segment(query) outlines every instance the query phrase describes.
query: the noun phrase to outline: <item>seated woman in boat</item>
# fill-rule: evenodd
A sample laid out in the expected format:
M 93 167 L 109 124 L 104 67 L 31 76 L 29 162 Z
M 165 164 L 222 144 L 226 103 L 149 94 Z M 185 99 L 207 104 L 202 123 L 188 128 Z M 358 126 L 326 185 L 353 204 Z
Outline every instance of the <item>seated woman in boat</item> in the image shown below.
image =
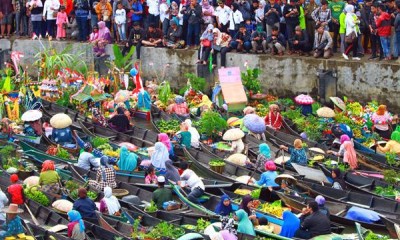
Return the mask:
M 118 200 L 115 196 L 112 195 L 112 189 L 109 187 L 105 187 L 104 190 L 104 196 L 100 201 L 100 212 L 106 214 L 117 216 L 120 216 L 121 214 L 121 207 Z
M 173 159 L 175 157 L 173 144 L 171 142 L 167 134 L 165 133 L 161 133 L 159 134 L 158 135 L 158 141 L 162 143 L 167 147 L 169 154 L 170 159 Z
M 254 183 L 258 186 L 267 187 L 272 191 L 272 188 L 279 187 L 279 185 L 275 183 L 275 179 L 278 175 L 276 171 L 276 166 L 274 162 L 273 161 L 269 161 L 265 163 L 265 172 L 262 173 L 259 180 Z
M 182 181 L 185 181 L 185 185 L 183 186 L 182 182 L 180 180 L 178 183 L 181 187 L 186 187 L 190 189 L 190 192 L 187 197 L 189 201 L 193 202 L 194 203 L 198 203 L 198 198 L 199 198 L 204 194 L 205 188 L 204 183 L 194 171 L 188 168 L 188 163 L 186 162 L 181 162 L 181 166 L 180 167 L 183 171 L 183 172 L 180 177 Z
M 239 210 L 235 212 L 234 219 L 238 222 L 238 226 L 237 231 L 239 233 L 247 234 L 252 236 L 256 236 L 254 228 L 253 223 L 250 221 L 249 216 L 243 209 L 239 209 Z
M 124 108 L 120 107 L 118 107 L 117 110 L 117 114 L 112 117 L 112 118 L 108 120 L 109 127 L 119 132 L 125 132 L 129 130 L 130 128 L 130 122 L 129 118 L 125 115 Z
M 164 176 L 158 176 L 157 179 L 158 187 L 153 193 L 152 200 L 156 205 L 159 210 L 163 209 L 163 204 L 166 202 L 172 201 L 173 200 L 172 195 L 172 190 L 164 187 L 166 181 Z
M 22 185 L 18 183 L 19 179 L 17 174 L 12 174 L 10 177 L 11 184 L 12 185 L 8 186 L 7 190 L 10 202 L 10 203 L 14 204 L 23 205 L 25 201 L 25 198 Z
M 283 179 L 280 183 L 280 188 L 282 188 L 278 191 L 285 193 L 287 195 L 294 196 L 298 196 L 296 197 L 300 196 L 298 192 L 292 188 L 294 188 L 294 186 L 290 186 L 289 188 L 289 184 L 287 180 Z
M 89 180 L 89 185 L 96 188 L 101 191 L 103 191 L 105 187 L 109 187 L 114 188 L 117 186 L 116 179 L 116 174 L 114 169 L 112 165 L 109 164 L 109 158 L 106 156 L 102 156 L 100 160 L 101 165 L 97 172 L 96 176 L 96 180 Z
M 223 216 L 229 216 L 230 214 L 234 212 L 232 207 L 232 203 L 230 197 L 227 195 L 225 194 L 221 197 L 220 201 L 216 207 L 214 211 L 217 214 Z
M 283 212 L 283 217 L 282 215 L 283 223 L 281 228 L 281 232 L 278 234 L 281 236 L 289 238 L 293 238 L 294 237 L 296 232 L 300 227 L 300 219 L 294 214 L 289 210 L 287 210 Z
M 180 180 L 180 175 L 178 169 L 174 166 L 172 161 L 170 160 L 165 161 L 166 171 L 165 175 L 166 181 L 170 181 L 169 180 L 176 183 L 177 182 Z
M 55 172 L 55 166 L 54 162 L 50 160 L 47 160 L 43 162 L 39 180 L 39 186 L 40 184 L 42 190 L 46 192 L 59 193 L 60 189 L 60 184 L 59 186 L 60 178 L 58 174 L 56 170 Z
M 138 161 L 138 156 L 134 153 L 129 151 L 127 147 L 126 146 L 122 146 L 120 149 L 120 157 L 118 163 L 117 163 L 119 170 L 132 172 L 133 171 L 136 169 Z
M 155 168 L 151 165 L 146 169 L 145 174 L 145 184 L 157 184 L 157 176 L 155 172 Z
M 71 210 L 67 213 L 69 222 L 67 226 L 68 228 L 68 237 L 71 239 L 78 240 L 82 240 L 86 239 L 85 230 L 85 226 L 80 213 L 78 211 L 74 210 Z
M 291 146 L 289 147 L 282 145 L 280 145 L 280 149 L 282 149 L 289 152 L 291 155 L 289 160 L 285 162 L 285 164 L 289 164 L 294 163 L 302 165 L 307 165 L 307 156 L 304 146 L 303 148 L 303 143 L 300 139 L 296 139 L 294 142 L 294 147 Z
M 105 127 L 107 126 L 107 122 L 104 116 L 105 115 L 102 115 L 99 109 L 96 105 L 96 103 L 92 102 L 89 105 L 89 110 L 92 114 L 92 122 L 96 125 L 102 126 Z
M 2 212 L 6 213 L 6 221 L 1 227 L 0 235 L 0 239 L 4 239 L 8 237 L 14 236 L 15 237 L 19 234 L 21 234 L 26 233 L 22 224 L 22 219 L 17 215 L 24 212 L 25 211 L 19 208 L 18 209 L 18 204 L 15 204 L 11 203 L 7 208 L 2 208 Z
M 186 119 L 184 122 L 186 123 L 188 127 L 188 131 L 190 132 L 191 136 L 191 147 L 198 148 L 200 147 L 200 135 L 196 128 L 192 127 L 192 121 L 190 119 Z
M 319 208 L 319 212 L 320 211 L 325 214 L 328 218 L 330 218 L 330 214 L 329 210 L 325 205 L 326 200 L 325 199 L 322 195 L 318 195 L 315 199 L 315 202 L 317 202 Z
M 168 159 L 169 161 L 169 155 L 167 147 L 164 144 L 160 142 L 156 142 L 154 146 L 154 152 L 151 156 L 151 165 L 157 170 L 163 173 L 165 173 L 165 167 L 166 169 L 165 163 Z
M 283 120 L 281 115 L 279 112 L 279 106 L 276 104 L 271 104 L 269 107 L 269 112 L 265 117 L 265 125 L 275 130 L 279 130 L 281 129 Z
M 387 110 L 387 109 L 386 105 L 380 105 L 376 111 L 372 116 L 371 119 L 374 125 L 373 125 L 372 129 L 381 136 L 381 137 L 385 139 L 389 139 L 390 138 L 391 132 L 390 125 L 392 121 L 392 117 L 390 113 Z
M 186 103 L 184 98 L 183 97 L 178 95 L 178 96 L 175 97 L 175 103 L 171 106 L 170 111 L 170 113 L 174 113 L 184 118 L 190 117 L 189 116 L 189 109 Z
M 330 221 L 328 217 L 323 213 L 319 209 L 318 205 L 315 201 L 308 203 L 307 207 L 303 209 L 300 219 L 301 224 L 300 229 L 296 231 L 295 238 L 310 239 L 317 236 L 329 234 L 331 233 Z
M 333 188 L 342 190 L 346 190 L 347 189 L 346 185 L 347 186 L 342 176 L 342 174 L 339 168 L 335 168 L 331 170 L 333 171 L 332 172 L 331 174 L 333 181 L 332 189 Z
M 84 188 L 79 188 L 78 191 L 78 196 L 79 198 L 74 202 L 73 206 L 73 210 L 75 210 L 79 212 L 83 219 L 90 219 L 97 218 L 96 216 L 96 212 L 97 208 L 95 203 L 94 202 L 94 201 L 87 197 L 87 190 Z
M 86 170 L 95 169 L 101 168 L 100 167 L 100 159 L 95 157 L 92 153 L 93 149 L 91 144 L 88 142 L 84 144 L 84 151 L 80 153 L 77 164 L 77 166 Z
M 244 196 L 243 195 L 241 203 L 239 207 L 239 209 L 243 209 L 249 216 L 252 215 L 251 209 L 250 208 L 252 205 L 253 198 L 248 194 Z
M 256 166 L 257 169 L 261 169 L 265 166 L 266 162 L 270 161 L 272 160 L 271 155 L 270 147 L 265 143 L 261 143 L 259 146 L 259 153 L 257 157 Z
M 184 122 L 183 121 L 180 125 L 180 131 L 177 133 L 176 134 L 174 138 L 175 138 L 177 143 L 181 146 L 188 148 L 188 149 L 191 148 L 191 133 L 187 130 L 189 129 L 188 125 Z
M 23 133 L 27 136 L 37 137 L 42 135 L 43 133 L 43 131 L 41 121 L 39 118 L 38 120 L 32 121 L 25 121 L 24 124 L 24 128 Z
M 357 160 L 356 152 L 354 148 L 354 145 L 350 137 L 345 134 L 342 134 L 340 138 L 340 143 L 341 143 L 340 147 L 339 152 L 337 152 L 330 150 L 327 151 L 328 154 L 333 154 L 336 156 L 343 156 L 343 161 L 348 164 L 352 170 L 356 169 L 358 167 Z
M 375 140 L 375 144 L 378 151 L 385 153 L 389 152 L 392 153 L 396 153 L 399 157 L 400 155 L 400 132 L 396 131 L 394 131 L 391 135 L 391 140 L 387 141 L 384 147 L 380 146 Z

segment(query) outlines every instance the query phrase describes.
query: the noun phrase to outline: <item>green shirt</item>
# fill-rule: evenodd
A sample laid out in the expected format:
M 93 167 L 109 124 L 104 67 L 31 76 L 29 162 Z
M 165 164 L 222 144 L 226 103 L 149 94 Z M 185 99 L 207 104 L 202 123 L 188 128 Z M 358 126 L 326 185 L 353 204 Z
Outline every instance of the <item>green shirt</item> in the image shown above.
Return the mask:
M 303 31 L 304 30 L 306 29 L 306 24 L 304 10 L 302 6 L 300 6 L 299 24 L 299 25 Z
M 158 209 L 163 209 L 163 203 L 165 202 L 172 201 L 172 193 L 170 189 L 164 188 L 159 188 L 153 192 L 153 197 L 152 199 L 156 205 L 157 205 Z
M 345 6 L 345 3 L 343 1 L 333 2 L 333 1 L 329 4 L 329 8 L 331 11 L 331 17 L 337 20 L 339 19 L 341 13 L 342 13 Z
M 188 131 L 183 131 L 177 134 L 179 144 L 184 146 L 189 149 L 190 147 L 191 149 L 191 133 Z
M 346 26 L 345 22 L 346 14 L 343 12 L 342 12 L 339 17 L 339 22 L 340 26 L 339 30 L 339 34 L 345 34 L 346 32 Z
M 51 184 L 58 183 L 60 178 L 57 172 L 52 170 L 50 170 L 40 173 L 39 184 L 42 185 L 46 185 Z

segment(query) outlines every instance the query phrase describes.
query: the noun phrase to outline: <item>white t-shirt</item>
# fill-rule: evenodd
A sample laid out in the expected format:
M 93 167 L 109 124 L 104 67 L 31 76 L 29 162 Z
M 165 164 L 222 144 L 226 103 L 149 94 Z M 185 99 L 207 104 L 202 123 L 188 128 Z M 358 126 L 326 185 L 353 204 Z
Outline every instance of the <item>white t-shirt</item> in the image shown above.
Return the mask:
M 229 30 L 235 30 L 235 24 L 239 24 L 243 22 L 244 20 L 242 14 L 238 9 L 237 11 L 233 12 L 231 12 L 230 17 Z
M 49 20 L 53 20 L 57 18 L 53 16 L 53 12 L 58 10 L 60 7 L 60 2 L 57 0 L 46 0 L 44 4 L 43 11 L 42 15 L 47 19 Z
M 181 176 L 181 179 L 186 181 L 186 183 L 190 188 L 192 192 L 195 188 L 199 187 L 203 190 L 205 190 L 205 187 L 203 181 L 199 178 L 195 172 L 190 169 L 185 169 Z
M 125 9 L 117 9 L 115 12 L 115 20 L 116 24 L 125 24 L 126 22 L 126 13 Z
M 147 0 L 148 10 L 149 14 L 151 14 L 157 16 L 160 14 L 159 11 L 159 4 L 158 0 Z
M 227 6 L 225 4 L 223 8 L 222 9 L 219 5 L 216 9 L 214 13 L 215 16 L 218 17 L 220 23 L 224 25 L 228 22 L 230 18 L 230 14 L 232 10 Z
M 165 19 L 165 18 L 169 19 L 169 13 L 165 13 L 168 11 L 169 7 L 167 4 L 168 3 L 161 3 L 160 6 L 160 18 L 161 24 Z

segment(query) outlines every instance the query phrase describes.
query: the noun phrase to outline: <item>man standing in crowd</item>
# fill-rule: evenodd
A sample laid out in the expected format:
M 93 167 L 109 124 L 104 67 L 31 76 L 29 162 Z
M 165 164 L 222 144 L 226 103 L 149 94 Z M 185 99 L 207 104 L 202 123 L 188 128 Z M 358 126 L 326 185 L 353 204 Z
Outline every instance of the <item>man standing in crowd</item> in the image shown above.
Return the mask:
M 217 24 L 218 30 L 219 28 L 221 32 L 228 33 L 229 24 L 229 20 L 231 12 L 231 9 L 223 3 L 225 2 L 221 0 L 218 1 L 218 6 L 216 9 L 215 13 Z
M 267 35 L 271 35 L 273 25 L 279 28 L 280 19 L 282 15 L 281 9 L 279 5 L 276 2 L 275 4 L 275 0 L 269 0 L 264 9 L 266 27 L 266 31 Z
M 285 17 L 286 27 L 286 31 L 287 37 L 288 39 L 292 39 L 294 36 L 294 32 L 295 28 L 299 23 L 299 8 L 297 4 L 297 1 L 299 0 L 292 0 L 289 5 L 285 5 L 283 12 L 283 16 Z M 289 45 L 289 54 L 293 53 L 292 52 L 292 50 Z
M 331 12 L 329 8 L 328 7 L 328 3 L 326 0 L 322 0 L 321 2 L 321 6 L 314 10 L 311 15 L 313 19 L 316 23 L 316 25 L 320 25 L 324 27 L 324 29 L 328 31 L 329 29 L 329 24 L 331 20 Z
M 369 27 L 371 34 L 371 48 L 372 54 L 369 59 L 369 60 L 373 60 L 377 58 L 378 47 L 380 50 L 380 59 L 378 60 L 383 60 L 384 56 L 381 42 L 380 43 L 380 38 L 377 32 L 376 21 L 376 20 L 378 17 L 378 12 L 377 5 L 375 4 L 371 6 L 371 13 L 369 17 L 368 24 L 369 22 Z
M 338 42 L 339 36 L 339 27 L 340 29 L 339 20 L 340 14 L 342 13 L 345 6 L 345 3 L 341 0 L 332 0 L 329 5 L 329 8 L 331 12 L 331 30 L 333 33 L 333 52 L 336 53 L 337 51 Z

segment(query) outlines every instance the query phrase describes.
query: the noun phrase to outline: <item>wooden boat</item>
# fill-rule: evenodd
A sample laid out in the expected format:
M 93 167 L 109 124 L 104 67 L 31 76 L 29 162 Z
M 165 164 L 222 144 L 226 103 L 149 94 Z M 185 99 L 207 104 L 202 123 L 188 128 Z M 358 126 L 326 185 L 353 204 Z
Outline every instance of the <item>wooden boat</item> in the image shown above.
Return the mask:
M 393 219 L 400 218 L 400 203 L 393 200 L 386 199 L 381 197 L 374 196 L 374 195 L 336 189 L 318 184 L 306 181 L 298 180 L 296 186 L 302 190 L 308 192 L 309 196 L 315 197 L 318 195 L 324 196 L 326 200 L 347 204 L 352 206 L 356 206 L 372 210 L 382 214 L 386 217 Z
M 76 138 L 77 134 L 76 130 L 73 130 L 72 133 L 72 137 L 76 147 L 72 148 L 60 146 L 62 148 L 66 150 L 70 153 L 75 155 L 79 153 L 80 149 L 79 145 Z M 42 138 L 44 143 L 48 145 L 57 146 L 59 145 L 51 139 L 49 138 L 44 134 L 43 133 Z M 40 144 L 40 142 L 39 142 L 35 144 Z
M 355 221 L 345 218 L 347 212 L 351 206 L 347 204 L 329 201 L 325 201 L 325 208 L 329 209 L 330 215 L 330 220 L 337 223 L 348 226 L 354 226 Z M 303 208 L 305 208 L 309 202 L 314 201 L 314 198 L 309 198 L 299 197 L 287 195 L 281 192 L 276 192 L 280 198 L 285 204 L 287 206 L 289 206 L 297 212 L 301 212 Z M 374 230 L 383 231 L 387 230 L 387 229 L 383 222 L 379 223 L 371 223 L 356 221 L 356 222 L 360 223 L 363 227 Z

